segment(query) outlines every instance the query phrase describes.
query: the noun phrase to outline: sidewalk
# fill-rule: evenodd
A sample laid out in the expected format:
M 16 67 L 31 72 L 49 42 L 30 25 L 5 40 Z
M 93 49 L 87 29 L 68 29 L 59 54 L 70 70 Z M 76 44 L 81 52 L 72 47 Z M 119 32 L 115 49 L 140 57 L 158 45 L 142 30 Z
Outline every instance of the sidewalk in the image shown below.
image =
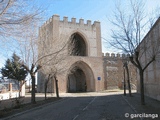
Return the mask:
M 145 103 L 146 103 L 145 105 L 141 105 L 141 101 L 140 94 L 136 93 L 131 94 L 134 96 L 130 97 L 128 96 L 130 95 L 124 96 L 122 94 L 122 96 L 124 99 L 130 106 L 133 110 L 134 112 L 132 116 L 133 118 L 131 119 L 138 117 L 136 118 L 141 118 L 141 120 L 144 120 L 142 119 L 146 120 L 157 119 L 159 120 L 160 118 L 160 101 L 153 99 L 149 97 L 145 96 Z M 139 115 L 143 117 L 139 117 L 136 115 L 141 114 Z M 150 114 L 151 114 L 151 117 L 147 116 Z M 156 117 L 158 114 L 158 118 Z

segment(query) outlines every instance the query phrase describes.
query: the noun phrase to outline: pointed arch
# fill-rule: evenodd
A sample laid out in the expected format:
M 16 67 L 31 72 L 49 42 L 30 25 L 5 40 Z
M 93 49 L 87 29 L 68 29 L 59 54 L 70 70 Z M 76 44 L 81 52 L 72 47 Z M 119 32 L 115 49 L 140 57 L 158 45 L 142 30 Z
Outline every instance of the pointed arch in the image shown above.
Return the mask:
M 70 92 L 79 92 L 94 91 L 95 89 L 95 82 L 94 75 L 92 70 L 89 66 L 89 65 L 82 61 L 78 61 L 73 64 L 71 66 L 68 72 L 67 79 L 67 91 Z
M 72 56 L 88 56 L 88 47 L 87 38 L 83 35 L 84 34 L 78 31 L 73 31 L 70 36 L 69 41 L 68 50 L 68 54 Z

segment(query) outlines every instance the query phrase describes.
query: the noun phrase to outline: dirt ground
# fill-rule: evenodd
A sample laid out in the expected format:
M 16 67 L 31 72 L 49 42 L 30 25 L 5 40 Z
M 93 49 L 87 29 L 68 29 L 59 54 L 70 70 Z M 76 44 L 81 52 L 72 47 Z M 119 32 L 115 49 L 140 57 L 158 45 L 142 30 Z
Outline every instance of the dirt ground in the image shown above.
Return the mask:
M 42 100 L 36 101 L 36 104 L 28 103 L 23 103 L 24 101 L 24 99 L 31 99 L 27 97 L 28 98 L 21 98 L 20 100 L 12 99 L 12 101 L 14 105 L 10 105 L 12 106 L 9 108 L 5 108 L 1 110 L 0 111 L 0 118 L 9 116 L 14 114 L 28 110 L 36 107 L 41 106 L 45 104 L 49 104 L 49 103 L 57 101 L 63 98 L 58 98 L 54 97 L 50 98 L 52 97 L 46 99 L 45 101 L 44 99 Z M 21 102 L 18 102 L 19 101 Z

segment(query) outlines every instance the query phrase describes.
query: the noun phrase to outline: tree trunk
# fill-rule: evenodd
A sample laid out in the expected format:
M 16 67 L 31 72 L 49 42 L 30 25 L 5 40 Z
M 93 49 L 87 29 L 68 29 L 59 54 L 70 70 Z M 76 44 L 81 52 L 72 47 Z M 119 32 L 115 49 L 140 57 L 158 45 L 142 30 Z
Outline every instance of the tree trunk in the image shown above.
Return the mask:
M 47 86 L 45 84 L 45 101 L 47 98 Z
M 55 80 L 56 93 L 57 98 L 59 98 L 59 92 L 58 85 L 58 81 L 56 77 L 57 76 L 54 76 Z
M 35 98 L 35 91 L 36 93 L 35 88 L 35 74 L 33 73 L 31 74 L 32 82 L 32 86 L 31 99 L 31 103 L 35 104 L 36 103 Z
M 18 82 L 20 83 L 19 86 L 19 99 L 21 96 L 22 87 L 25 83 L 25 81 L 22 80 Z
M 131 93 L 131 91 L 130 80 L 129 73 L 128 64 L 126 64 L 126 68 L 127 76 L 128 87 L 129 91 L 129 95 L 132 96 Z
M 47 98 L 47 90 L 49 78 L 48 79 L 45 83 L 45 101 Z
M 49 79 L 45 80 L 45 101 L 47 98 L 47 93 L 48 83 L 51 78 L 50 79 L 51 73 L 50 75 L 49 73 L 48 78 Z
M 143 70 L 139 69 L 140 81 L 140 86 L 141 100 L 141 104 L 144 105 L 145 105 L 144 91 L 144 81 Z
M 51 97 L 53 97 L 54 87 L 53 88 L 54 84 L 53 79 L 51 79 Z
M 21 87 L 19 79 L 18 81 L 19 93 L 19 100 L 21 96 L 20 94 L 21 92 Z
M 45 101 L 47 98 L 47 89 L 48 85 L 47 87 L 48 83 L 47 81 L 49 80 L 45 81 Z M 48 79 L 49 79 L 49 78 L 48 77 Z
M 29 79 L 29 94 L 30 92 L 30 85 L 31 79 Z
M 124 96 L 126 96 L 126 86 L 125 73 L 125 67 L 124 69 Z

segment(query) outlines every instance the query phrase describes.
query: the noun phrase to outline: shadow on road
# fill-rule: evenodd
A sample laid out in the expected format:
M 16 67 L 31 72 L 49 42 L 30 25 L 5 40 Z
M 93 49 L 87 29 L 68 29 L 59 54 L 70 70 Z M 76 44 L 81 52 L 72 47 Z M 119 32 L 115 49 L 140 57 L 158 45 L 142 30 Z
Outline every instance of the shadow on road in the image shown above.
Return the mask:
M 30 103 L 24 104 L 18 109 L 10 109 L 10 111 L 5 110 L 5 109 L 0 111 L 1 115 L 0 114 L 0 118 L 8 116 L 14 120 L 12 117 L 14 116 L 15 119 L 19 119 L 24 118 L 25 115 L 26 120 L 29 119 L 31 120 L 31 116 L 36 118 L 37 120 L 39 117 L 39 120 L 44 119 L 50 119 L 54 116 L 54 120 L 67 120 L 76 120 L 84 119 L 91 120 L 121 120 L 130 119 L 128 118 L 133 117 L 135 116 L 130 116 L 133 114 L 143 114 L 141 113 L 150 114 L 156 114 L 160 115 L 160 101 L 154 100 L 148 97 L 144 97 L 146 98 L 146 103 L 148 103 L 144 106 L 143 107 L 140 103 L 140 95 L 134 92 L 132 97 L 129 97 L 129 95 L 125 96 L 121 93 L 116 92 L 102 93 L 95 92 L 92 92 L 88 93 L 74 93 L 60 94 L 61 99 L 57 99 L 54 97 L 50 97 L 46 100 L 44 100 L 44 98 L 43 94 L 39 94 L 39 97 L 35 98 L 38 100 L 38 99 L 41 101 L 37 101 L 35 105 Z M 30 97 L 26 97 L 25 100 L 30 100 Z M 126 113 L 130 115 L 125 117 Z M 134 119 L 140 119 L 139 117 Z M 50 116 L 49 118 L 47 117 Z

